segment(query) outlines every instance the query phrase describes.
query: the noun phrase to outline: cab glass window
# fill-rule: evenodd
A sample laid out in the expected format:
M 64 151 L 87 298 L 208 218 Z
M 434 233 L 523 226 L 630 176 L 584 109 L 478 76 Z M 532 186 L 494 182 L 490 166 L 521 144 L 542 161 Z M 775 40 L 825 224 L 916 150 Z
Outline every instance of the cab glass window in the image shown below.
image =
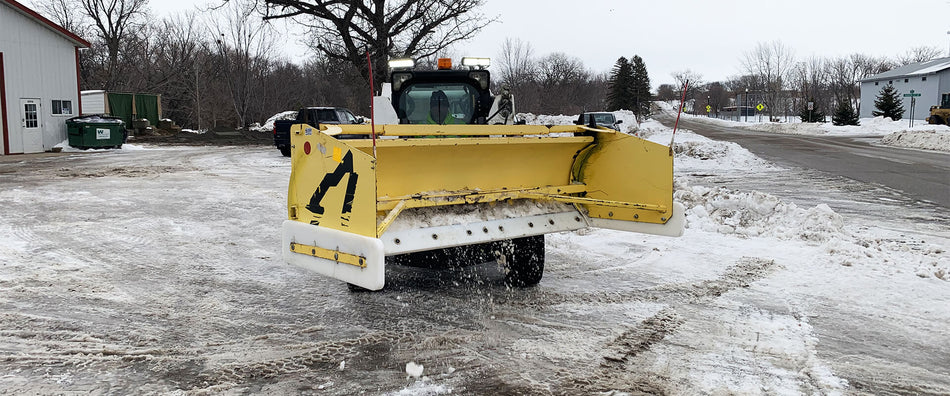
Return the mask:
M 399 96 L 397 113 L 402 122 L 407 122 L 411 124 L 466 124 L 471 122 L 475 111 L 475 104 L 479 94 L 475 87 L 466 83 L 418 83 L 404 89 Z

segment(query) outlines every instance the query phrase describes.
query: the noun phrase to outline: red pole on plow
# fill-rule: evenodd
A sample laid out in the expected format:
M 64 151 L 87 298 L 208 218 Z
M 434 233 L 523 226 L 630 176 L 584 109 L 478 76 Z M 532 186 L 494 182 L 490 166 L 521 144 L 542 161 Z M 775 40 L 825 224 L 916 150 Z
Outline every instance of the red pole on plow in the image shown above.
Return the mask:
M 377 155 L 376 146 L 375 122 L 374 117 L 374 93 L 375 95 L 373 76 L 373 71 L 372 64 L 369 52 L 367 49 L 366 53 L 368 65 L 370 87 L 371 89 L 371 113 L 370 117 L 371 121 L 371 132 L 373 144 L 373 156 L 375 159 Z
M 688 87 L 690 81 L 686 80 L 683 87 L 683 93 L 682 91 L 681 101 L 674 126 L 673 132 L 671 137 L 670 150 L 670 155 L 674 154 L 673 153 L 673 147 L 675 135 L 678 125 L 679 120 L 685 103 L 685 97 Z

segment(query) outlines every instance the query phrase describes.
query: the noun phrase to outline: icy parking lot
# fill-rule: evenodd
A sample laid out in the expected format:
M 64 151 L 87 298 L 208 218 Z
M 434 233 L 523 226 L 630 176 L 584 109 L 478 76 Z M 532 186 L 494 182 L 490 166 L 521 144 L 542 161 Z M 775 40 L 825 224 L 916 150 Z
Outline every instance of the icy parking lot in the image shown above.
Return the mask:
M 271 147 L 130 147 L 122 150 L 35 157 L 0 162 L 0 393 L 82 394 L 428 394 L 949 394 L 950 385 L 950 219 L 945 208 L 907 199 L 896 191 L 806 171 L 776 167 L 731 144 L 677 132 L 677 199 L 687 205 L 688 228 L 681 239 L 599 230 L 548 235 L 545 277 L 537 288 L 509 289 L 494 262 L 445 272 L 391 267 L 384 292 L 352 294 L 344 285 L 284 264 L 279 257 L 279 225 L 284 218 L 289 161 Z M 669 142 L 669 130 L 649 124 L 642 132 L 658 141 Z

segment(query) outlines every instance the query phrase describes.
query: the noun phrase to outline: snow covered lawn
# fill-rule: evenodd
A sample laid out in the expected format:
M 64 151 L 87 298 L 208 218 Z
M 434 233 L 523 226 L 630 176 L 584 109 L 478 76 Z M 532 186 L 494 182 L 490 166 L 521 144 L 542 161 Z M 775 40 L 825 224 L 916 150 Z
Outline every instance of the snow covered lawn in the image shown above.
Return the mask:
M 943 125 L 932 125 L 920 120 L 916 120 L 912 128 L 907 120 L 893 121 L 889 118 L 880 117 L 859 119 L 860 126 L 836 126 L 830 123 L 803 123 L 798 121 L 798 117 L 790 118 L 791 122 L 748 122 L 714 118 L 687 114 L 681 115 L 693 120 L 742 129 L 764 132 L 805 135 L 856 136 L 868 136 L 881 137 L 882 144 L 911 148 L 944 151 L 950 152 L 950 127 Z M 675 115 L 677 109 L 667 102 L 655 102 L 661 111 Z
M 688 227 L 683 238 L 664 238 L 601 229 L 548 235 L 545 276 L 538 288 L 506 289 L 494 263 L 453 271 L 393 268 L 382 293 L 350 293 L 345 286 L 283 263 L 279 256 L 279 224 L 284 219 L 289 161 L 271 147 L 161 147 L 0 160 L 0 389 L 15 394 L 255 393 L 260 394 L 747 394 L 950 393 L 950 219 L 945 208 L 917 203 L 892 190 L 772 165 L 740 147 L 679 130 L 676 139 L 676 199 L 686 204 Z M 638 133 L 668 145 L 670 130 L 648 121 Z

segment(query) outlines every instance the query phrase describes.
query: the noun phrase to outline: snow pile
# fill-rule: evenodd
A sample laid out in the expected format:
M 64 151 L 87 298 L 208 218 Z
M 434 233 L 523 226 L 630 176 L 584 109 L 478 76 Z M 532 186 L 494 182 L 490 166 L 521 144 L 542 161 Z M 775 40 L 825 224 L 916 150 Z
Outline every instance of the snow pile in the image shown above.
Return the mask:
M 573 125 L 578 118 L 578 115 L 536 115 L 532 113 L 520 113 L 516 115 L 516 119 L 523 120 L 529 125 Z M 635 133 L 638 129 L 638 125 L 636 117 L 632 111 L 624 110 L 621 110 L 612 112 L 617 120 L 622 122 L 619 126 L 620 131 L 626 133 Z
M 420 364 L 414 362 L 410 362 L 406 364 L 405 370 L 408 375 L 412 377 L 417 378 L 421 377 L 424 371 L 424 366 Z
M 912 148 L 945 151 L 950 151 L 950 131 L 938 131 L 934 130 L 930 131 L 906 130 L 892 133 L 882 138 L 881 142 L 888 145 Z
M 824 242 L 843 236 L 844 219 L 823 203 L 807 209 L 798 207 L 795 203 L 784 203 L 777 197 L 757 191 L 736 191 L 721 187 L 715 189 L 702 186 L 688 186 L 683 180 L 678 180 L 678 189 L 673 196 L 688 208 L 686 214 L 688 228 L 744 237 L 771 237 L 785 240 L 790 239 L 797 239 L 810 242 Z
M 907 120 L 895 121 L 887 117 L 861 118 L 859 126 L 836 126 L 830 123 L 802 123 L 798 117 L 789 118 L 790 122 L 749 122 L 712 118 L 700 115 L 685 114 L 681 115 L 694 120 L 716 125 L 740 128 L 754 131 L 774 133 L 805 135 L 851 136 L 860 135 L 882 136 L 881 144 L 903 147 L 945 151 L 950 152 L 950 127 L 943 125 L 932 125 L 921 122 L 913 127 L 909 127 Z M 675 116 L 678 109 L 668 102 L 654 102 L 659 111 Z M 755 120 L 759 117 L 749 117 L 749 120 Z
M 639 132 L 641 137 L 653 142 L 668 146 L 673 139 L 675 158 L 674 169 L 693 172 L 703 170 L 727 170 L 746 169 L 775 170 L 779 168 L 773 164 L 758 157 L 736 143 L 723 141 L 713 140 L 684 129 L 678 129 L 674 140 L 672 130 L 653 120 L 648 120 L 641 124 Z
M 576 115 L 571 116 L 569 115 L 536 115 L 532 113 L 519 113 L 515 116 L 517 120 L 524 120 L 529 125 L 574 125 L 574 121 L 576 121 L 578 116 Z
M 552 201 L 539 201 L 520 199 L 482 204 L 472 204 L 437 207 L 415 208 L 406 210 L 396 218 L 387 230 L 392 231 L 398 231 L 459 224 L 468 224 L 492 220 L 525 217 L 544 214 L 565 212 L 575 210 L 571 205 Z M 379 215 L 377 222 L 381 221 L 384 217 Z
M 252 131 L 259 132 L 272 132 L 274 128 L 275 120 L 292 120 L 296 118 L 298 111 L 283 111 L 285 112 L 278 113 L 267 119 L 263 125 L 253 125 L 248 128 Z
M 759 238 L 768 238 L 786 241 L 800 241 L 810 246 L 817 246 L 826 253 L 829 261 L 848 267 L 855 265 L 870 265 L 899 272 L 903 268 L 911 268 L 917 276 L 924 278 L 933 277 L 950 282 L 950 261 L 946 257 L 946 248 L 909 238 L 897 232 L 863 227 L 855 229 L 846 226 L 844 218 L 824 203 L 806 209 L 759 191 L 740 191 L 719 187 L 691 186 L 682 178 L 677 178 L 674 199 L 686 205 L 687 233 L 696 231 L 737 237 L 742 239 Z
M 117 150 L 133 151 L 136 150 L 147 150 L 143 146 L 126 143 L 122 144 L 122 147 L 117 149 L 111 148 L 98 148 L 82 149 L 76 148 L 70 145 L 68 139 L 54 146 L 54 148 L 59 148 L 61 152 L 71 152 L 69 153 L 78 152 L 80 153 L 85 152 L 91 153 L 96 152 L 105 152 Z

